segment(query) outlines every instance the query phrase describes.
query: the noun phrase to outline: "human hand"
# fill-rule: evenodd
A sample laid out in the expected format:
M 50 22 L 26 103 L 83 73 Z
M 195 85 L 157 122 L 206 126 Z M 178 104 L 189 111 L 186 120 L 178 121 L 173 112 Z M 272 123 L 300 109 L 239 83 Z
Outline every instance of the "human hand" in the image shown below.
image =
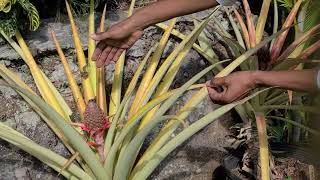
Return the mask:
M 255 88 L 257 84 L 255 78 L 254 72 L 252 71 L 244 71 L 240 72 L 236 72 L 224 77 L 218 78 L 214 78 L 206 83 L 209 96 L 212 100 L 213 101 L 219 104 L 223 104 L 230 103 L 241 98 L 248 92 L 254 88 Z M 222 87 L 222 91 L 218 90 Z
M 104 64 L 108 64 L 112 61 L 117 61 L 120 56 L 124 50 L 129 48 L 142 36 L 143 32 L 143 30 L 139 28 L 135 27 L 127 20 L 124 21 L 119 23 L 112 26 L 111 27 L 108 31 L 94 34 L 90 37 L 96 41 L 99 41 L 93 54 L 92 59 L 96 61 L 96 66 L 101 68 Z

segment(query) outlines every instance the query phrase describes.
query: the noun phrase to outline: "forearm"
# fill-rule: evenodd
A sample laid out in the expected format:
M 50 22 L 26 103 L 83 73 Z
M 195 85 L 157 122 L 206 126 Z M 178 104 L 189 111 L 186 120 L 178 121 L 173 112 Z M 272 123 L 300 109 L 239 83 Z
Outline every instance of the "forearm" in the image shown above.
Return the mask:
M 216 6 L 217 4 L 216 0 L 161 0 L 157 2 L 143 8 L 134 13 L 131 17 L 126 20 L 127 21 L 134 26 L 139 29 L 143 29 L 149 26 L 175 17 L 184 15 L 189 14 L 210 8 Z
M 276 86 L 285 89 L 297 91 L 301 91 L 314 92 L 318 91 L 317 82 L 317 78 L 318 70 L 312 69 L 311 70 L 281 71 L 256 71 L 253 75 L 257 85 L 270 86 Z

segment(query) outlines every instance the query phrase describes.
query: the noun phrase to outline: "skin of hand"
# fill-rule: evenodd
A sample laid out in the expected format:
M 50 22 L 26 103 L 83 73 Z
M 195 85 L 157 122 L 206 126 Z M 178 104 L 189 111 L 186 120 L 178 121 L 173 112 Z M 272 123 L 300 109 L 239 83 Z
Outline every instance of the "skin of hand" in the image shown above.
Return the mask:
M 213 101 L 219 104 L 224 104 L 233 102 L 233 101 L 241 99 L 247 93 L 259 85 L 271 87 L 277 87 L 288 90 L 308 92 L 311 93 L 315 93 L 319 91 L 317 85 L 317 77 L 318 69 L 311 69 L 309 70 L 302 70 L 280 71 L 246 71 L 236 72 L 224 77 L 218 78 L 214 78 L 206 83 L 209 96 Z M 218 87 L 222 87 L 223 91 L 220 92 Z
M 93 54 L 92 59 L 96 61 L 96 66 L 101 68 L 104 64 L 108 64 L 112 61 L 116 61 L 120 56 L 124 50 L 129 48 L 141 37 L 143 33 L 143 29 L 149 26 L 175 17 L 192 13 L 196 12 L 213 7 L 218 3 L 214 0 L 162 0 L 154 3 L 141 9 L 136 12 L 130 17 L 121 22 L 110 27 L 108 31 L 91 35 L 91 38 L 98 42 L 97 46 Z
M 218 104 L 223 104 L 230 103 L 241 98 L 242 97 L 248 92 L 252 89 L 256 87 L 256 83 L 255 79 L 252 75 L 255 73 L 250 71 L 245 71 L 243 72 L 236 72 L 224 77 L 214 78 L 209 81 L 206 83 L 209 96 L 213 102 L 217 103 Z M 221 90 L 223 91 L 219 91 L 219 89 Z
M 92 38 L 97 41 L 99 41 L 93 54 L 93 55 L 92 59 L 96 61 L 96 65 L 97 67 L 101 67 L 105 64 L 109 64 L 112 60 L 113 61 L 117 60 L 125 49 L 129 48 L 141 37 L 143 33 L 143 29 L 137 27 L 135 28 L 132 27 L 131 23 L 127 21 L 124 21 L 114 25 L 106 32 L 99 33 L 92 35 Z

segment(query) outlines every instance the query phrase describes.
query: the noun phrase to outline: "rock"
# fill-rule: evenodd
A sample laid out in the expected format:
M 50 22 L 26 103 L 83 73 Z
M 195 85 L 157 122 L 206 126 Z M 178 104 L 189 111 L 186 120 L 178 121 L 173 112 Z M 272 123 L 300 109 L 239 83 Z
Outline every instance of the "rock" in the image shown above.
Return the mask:
M 105 72 L 106 76 L 105 74 L 106 79 L 106 83 L 107 85 L 111 85 L 113 81 L 114 75 L 115 65 L 116 64 L 112 63 L 106 66 L 105 67 Z
M 41 163 L 24 152 L 7 143 L 6 143 L 1 140 L 0 143 L 0 147 L 1 153 L 0 158 L 1 178 L 8 180 L 19 179 L 50 179 L 54 180 L 59 179 L 56 175 L 57 174 L 53 174 L 53 170 L 47 166 Z
M 237 168 L 239 164 L 240 160 L 241 159 L 235 156 L 229 155 L 228 156 L 224 158 L 223 162 L 223 166 L 228 170 L 230 171 Z
M 67 81 L 67 77 L 66 76 L 62 76 L 60 75 L 64 74 L 64 70 L 62 64 L 59 64 L 54 67 L 56 70 L 52 72 L 51 77 L 50 79 L 54 82 L 58 81 L 65 82 Z
M 41 120 L 39 116 L 36 113 L 32 112 L 24 112 L 16 115 L 15 118 L 17 125 L 17 130 L 22 133 L 24 134 L 28 134 L 29 137 L 34 137 L 39 135 L 35 135 L 37 126 Z
M 178 42 L 173 42 L 173 40 L 171 39 L 169 39 L 165 47 L 162 55 L 161 58 L 165 58 L 169 56 L 170 54 L 178 44 Z
M 28 173 L 27 175 L 28 171 L 27 168 L 18 168 L 20 169 L 16 169 L 15 172 L 15 176 L 17 179 L 18 180 L 24 180 L 28 178 Z
M 143 39 L 139 39 L 127 52 L 128 54 L 126 55 L 131 56 L 135 58 L 139 58 L 145 55 L 145 51 L 147 50 L 144 49 L 144 46 L 146 46 L 145 42 L 146 43 Z
M 12 49 L 10 45 L 4 44 L 2 45 L 0 45 L 0 59 L 4 59 L 13 60 L 20 59 L 20 56 L 16 53 L 14 49 Z
M 16 90 L 15 92 L 12 88 L 4 86 L 0 86 L 0 93 L 4 99 L 12 98 L 12 97 L 17 95 Z

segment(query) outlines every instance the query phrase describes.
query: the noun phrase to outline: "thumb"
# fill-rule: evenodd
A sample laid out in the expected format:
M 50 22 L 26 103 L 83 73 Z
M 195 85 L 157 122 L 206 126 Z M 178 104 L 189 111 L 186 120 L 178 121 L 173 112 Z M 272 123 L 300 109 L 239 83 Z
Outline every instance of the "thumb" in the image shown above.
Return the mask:
M 218 77 L 220 78 L 216 78 L 210 79 L 212 80 L 208 82 L 208 85 L 212 87 L 225 86 L 227 85 L 226 80 L 226 78 L 224 77 Z
M 208 94 L 211 99 L 211 100 L 216 101 L 220 101 L 223 99 L 223 95 L 225 94 L 217 92 L 216 90 L 210 87 L 207 87 Z
M 107 30 L 106 32 L 102 32 L 93 34 L 90 35 L 91 38 L 96 41 L 100 41 L 111 37 L 111 32 L 110 34 Z

